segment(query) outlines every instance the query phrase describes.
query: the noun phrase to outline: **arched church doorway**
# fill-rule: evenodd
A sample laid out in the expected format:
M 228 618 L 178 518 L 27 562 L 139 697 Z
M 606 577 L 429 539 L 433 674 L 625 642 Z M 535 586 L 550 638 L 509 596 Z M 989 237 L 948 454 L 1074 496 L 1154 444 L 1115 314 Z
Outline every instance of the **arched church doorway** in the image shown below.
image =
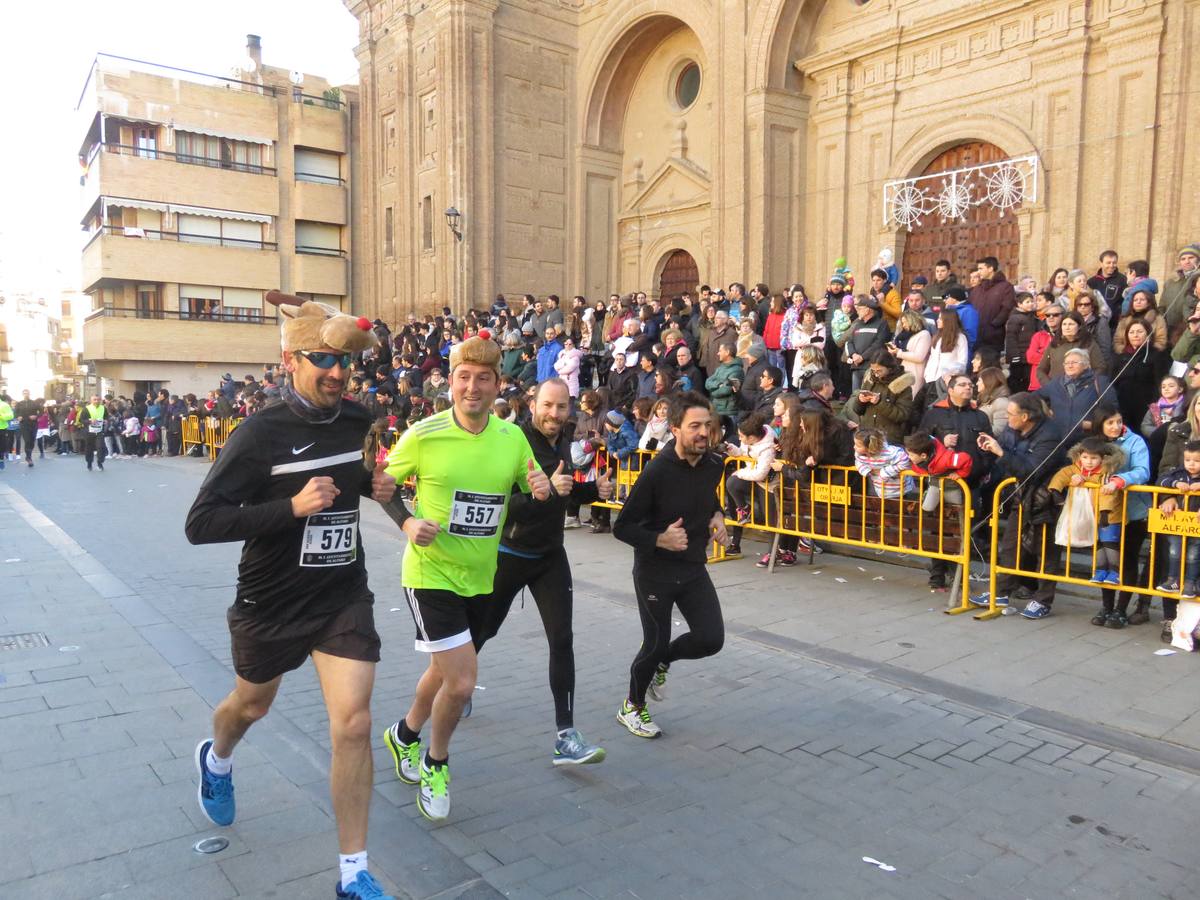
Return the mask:
M 658 293 L 660 301 L 666 302 L 677 297 L 685 291 L 695 293 L 699 282 L 698 266 L 694 258 L 686 250 L 676 249 L 667 256 L 659 278 Z
M 996 256 L 1007 278 L 1014 283 L 1021 274 L 1018 270 L 1020 242 L 1019 226 L 1012 210 L 1003 212 L 989 203 L 971 207 L 961 218 L 945 222 L 935 213 L 928 214 L 906 235 L 901 270 L 905 287 L 918 275 L 922 273 L 932 280 L 933 266 L 940 259 L 947 259 L 961 282 L 965 285 L 967 273 L 975 269 L 975 260 L 984 256 Z M 968 142 L 948 149 L 931 161 L 919 177 L 932 177 L 944 172 L 1005 160 L 1008 155 L 1000 148 L 987 142 Z

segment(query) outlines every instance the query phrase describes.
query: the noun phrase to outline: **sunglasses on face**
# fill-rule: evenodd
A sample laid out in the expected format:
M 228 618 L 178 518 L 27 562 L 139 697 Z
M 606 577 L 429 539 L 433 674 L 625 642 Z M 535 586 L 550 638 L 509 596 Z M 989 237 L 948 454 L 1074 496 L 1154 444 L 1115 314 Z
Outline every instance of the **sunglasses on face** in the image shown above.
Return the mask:
M 300 354 L 316 367 L 323 370 L 328 370 L 337 365 L 344 369 L 349 369 L 351 362 L 351 353 L 336 353 L 317 351 L 300 351 Z

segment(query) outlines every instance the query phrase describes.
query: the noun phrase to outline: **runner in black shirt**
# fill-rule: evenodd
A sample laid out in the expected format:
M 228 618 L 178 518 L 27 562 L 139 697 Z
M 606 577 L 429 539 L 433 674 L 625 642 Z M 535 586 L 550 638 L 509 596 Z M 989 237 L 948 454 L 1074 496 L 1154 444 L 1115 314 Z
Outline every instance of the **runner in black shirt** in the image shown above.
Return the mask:
M 369 703 L 379 649 L 358 528 L 360 496 L 390 503 L 396 483 L 379 468 L 373 473 L 364 466 L 363 443 L 372 421 L 362 406 L 343 400 L 352 354 L 376 343 L 366 319 L 356 319 L 310 301 L 299 307 L 283 306 L 283 364 L 290 377 L 279 402 L 250 417 L 233 431 L 189 512 L 185 531 L 192 544 L 244 540 L 235 602 L 228 612 L 236 684 L 214 713 L 214 736 L 199 743 L 195 758 L 200 779 L 199 800 L 203 813 L 217 825 L 231 825 L 235 815 L 231 753 L 249 727 L 268 712 L 283 676 L 312 656 L 329 714 L 332 741 L 331 790 L 340 846 L 338 898 L 387 900 L 382 888 L 367 870 L 366 835 L 372 776 Z M 271 292 L 271 302 L 301 302 Z
M 662 730 L 652 721 L 644 702 L 648 691 L 655 700 L 664 701 L 666 674 L 671 663 L 680 659 L 699 659 L 719 652 L 724 642 L 724 625 L 717 595 L 705 567 L 708 542 L 728 543 L 723 514 L 716 493 L 725 469 L 721 458 L 708 451 L 715 416 L 707 399 L 691 391 L 671 397 L 670 424 L 673 439 L 654 457 L 637 480 L 613 527 L 614 537 L 635 547 L 633 578 L 643 630 L 643 643 L 632 664 L 629 693 L 616 718 L 637 737 L 658 738 Z M 670 641 L 672 607 L 677 605 L 690 631 Z

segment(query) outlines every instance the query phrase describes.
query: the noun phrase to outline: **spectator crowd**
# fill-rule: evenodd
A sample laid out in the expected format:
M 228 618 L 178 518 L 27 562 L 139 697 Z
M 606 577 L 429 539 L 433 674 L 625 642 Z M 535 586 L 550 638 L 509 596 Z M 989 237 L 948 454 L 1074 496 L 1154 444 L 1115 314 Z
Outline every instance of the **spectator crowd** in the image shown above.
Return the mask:
M 653 451 L 670 441 L 666 400 L 689 389 L 706 394 L 721 419 L 725 451 L 748 460 L 727 481 L 730 518 L 747 525 L 751 506 L 771 507 L 767 499 L 780 484 L 806 483 L 813 467 L 854 466 L 865 491 L 884 501 L 908 497 L 929 505 L 940 475 L 967 482 L 981 515 L 991 510 L 995 485 L 1017 479 L 1004 503 L 1000 559 L 1058 572 L 1063 548 L 1093 564 L 1087 575 L 1102 593 L 1095 624 L 1115 628 L 1149 621 L 1149 596 L 1119 590 L 1119 585 L 1153 583 L 1163 595 L 1164 635 L 1168 636 L 1177 601 L 1200 593 L 1200 540 L 1165 542 L 1154 573 L 1144 570 L 1151 494 L 1124 491 L 1138 484 L 1200 491 L 1200 244 L 1181 248 L 1174 270 L 1158 281 L 1146 259 L 1121 264 L 1117 252 L 1106 249 L 1093 270 L 1057 268 L 1044 283 L 1028 275 L 1011 282 L 994 257 L 981 257 L 970 272 L 957 272 L 943 259 L 929 272 L 900 273 L 889 251 L 883 251 L 861 285 L 845 260 L 838 259 L 826 284 L 811 293 L 799 283 L 777 292 L 760 282 L 654 299 L 641 292 L 596 299 L 498 295 L 489 308 L 372 323 L 380 344 L 353 360 L 346 395 L 364 405 L 375 419 L 371 449 L 383 454 L 411 423 L 449 406 L 447 363 L 453 345 L 477 334 L 497 341 L 502 350 L 501 392 L 494 413 L 507 421 L 525 422 L 536 385 L 555 377 L 566 383 L 572 401 L 573 451 L 582 479 L 597 456 L 622 469 L 639 449 Z M 270 367 L 237 383 L 229 374 L 208 396 L 108 398 L 104 438 L 118 456 L 178 453 L 181 423 L 189 414 L 233 418 L 251 414 L 278 393 L 280 375 Z M 35 449 L 77 452 L 76 410 L 26 399 L 9 410 L 14 423 L 36 413 Z M 1024 602 L 1022 614 L 1035 619 L 1051 614 L 1057 582 L 1004 575 L 997 578 L 996 604 Z M 1090 530 L 1077 521 L 1080 487 L 1097 489 Z M 798 550 L 817 550 L 786 537 L 775 554 L 776 565 L 795 565 Z M 1159 504 L 1166 515 L 1194 513 L 1198 504 L 1170 499 Z M 933 562 L 929 587 L 945 590 L 949 565 Z M 1083 538 L 1062 535 L 1064 523 L 1088 531 L 1089 550 L 1079 551 Z M 607 510 L 592 509 L 591 529 L 608 531 Z M 931 476 L 924 496 L 914 497 L 914 480 L 905 472 Z M 582 527 L 579 509 L 568 509 L 567 527 Z M 740 553 L 740 528 L 732 529 L 733 553 Z M 9 425 L 8 436 L 22 442 L 25 433 Z

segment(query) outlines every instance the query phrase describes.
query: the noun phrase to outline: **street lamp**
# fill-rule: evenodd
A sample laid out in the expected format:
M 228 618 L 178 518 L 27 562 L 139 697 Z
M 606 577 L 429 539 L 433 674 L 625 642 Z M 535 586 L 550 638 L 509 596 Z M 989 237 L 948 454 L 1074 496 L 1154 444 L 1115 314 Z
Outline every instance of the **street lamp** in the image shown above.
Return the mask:
M 449 228 L 459 242 L 463 241 L 463 236 L 458 224 L 461 218 L 461 213 L 453 206 L 447 209 L 444 214 Z

